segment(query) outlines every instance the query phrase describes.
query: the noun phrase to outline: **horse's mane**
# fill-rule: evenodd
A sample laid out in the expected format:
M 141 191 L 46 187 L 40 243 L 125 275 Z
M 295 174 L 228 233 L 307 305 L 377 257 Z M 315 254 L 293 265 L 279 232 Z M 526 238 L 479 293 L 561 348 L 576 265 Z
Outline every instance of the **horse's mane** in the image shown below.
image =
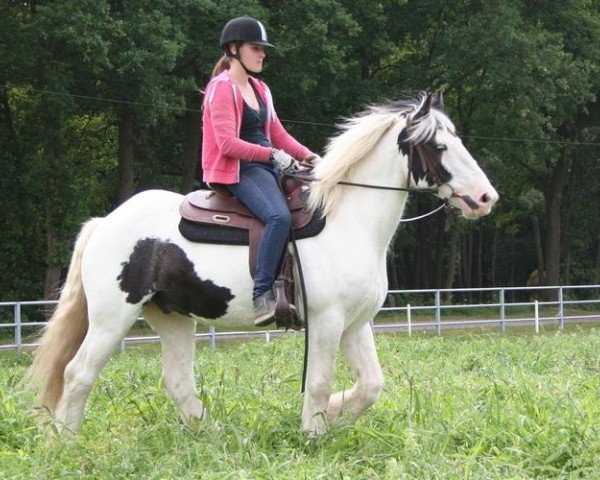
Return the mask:
M 339 133 L 330 139 L 326 147 L 324 157 L 314 168 L 314 176 L 317 180 L 312 184 L 309 199 L 309 207 L 314 210 L 321 208 L 322 214 L 326 215 L 336 208 L 341 192 L 337 184 L 347 178 L 352 168 L 373 149 L 385 132 L 403 117 L 408 117 L 418 111 L 423 104 L 425 97 L 420 99 L 407 99 L 368 106 L 366 110 L 353 117 L 344 119 L 342 123 L 337 125 Z M 443 128 L 454 132 L 454 127 L 448 118 L 439 110 L 431 109 L 429 114 L 418 119 L 411 126 L 408 138 L 417 144 L 426 141 L 435 135 L 436 129 Z

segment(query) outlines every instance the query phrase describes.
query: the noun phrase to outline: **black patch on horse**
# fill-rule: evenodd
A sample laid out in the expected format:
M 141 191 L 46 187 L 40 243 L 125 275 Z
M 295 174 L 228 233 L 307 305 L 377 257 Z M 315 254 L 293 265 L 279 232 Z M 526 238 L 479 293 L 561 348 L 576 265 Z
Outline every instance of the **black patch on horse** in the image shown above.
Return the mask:
M 202 318 L 213 319 L 223 316 L 227 310 L 229 301 L 234 298 L 230 289 L 216 285 L 212 281 L 200 279 L 194 270 L 192 262 L 188 259 L 184 251 L 177 245 L 154 238 L 145 238 L 137 242 L 128 261 L 122 264 L 122 270 L 117 278 L 122 291 L 128 294 L 126 301 L 133 304 L 140 302 L 145 296 L 153 294 L 152 301 L 165 313 L 177 312 L 186 315 L 195 315 Z
M 442 153 L 445 148 L 436 142 L 434 137 L 418 145 L 427 156 L 426 160 L 421 158 L 421 154 L 417 148 L 417 144 L 412 146 L 413 150 L 411 159 L 410 152 L 411 146 L 408 133 L 407 128 L 403 128 L 399 134 L 397 141 L 398 146 L 403 155 L 407 157 L 411 163 L 409 167 L 411 173 L 416 184 L 421 179 L 425 179 L 430 186 L 435 184 L 437 178 L 441 184 L 449 182 L 452 176 L 444 166 L 441 161 Z

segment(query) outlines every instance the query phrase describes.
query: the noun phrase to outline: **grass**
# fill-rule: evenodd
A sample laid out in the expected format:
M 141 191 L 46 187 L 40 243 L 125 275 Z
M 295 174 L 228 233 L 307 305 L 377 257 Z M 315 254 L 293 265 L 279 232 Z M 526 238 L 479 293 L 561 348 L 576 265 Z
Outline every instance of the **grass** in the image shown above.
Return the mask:
M 76 478 L 331 479 L 469 479 L 600 478 L 600 328 L 541 335 L 464 334 L 440 337 L 428 335 L 377 335 L 377 345 L 387 382 L 381 400 L 353 425 L 333 426 L 322 438 L 308 438 L 299 428 L 301 366 L 303 345 L 301 336 L 287 336 L 266 344 L 263 340 L 231 345 L 213 352 L 201 347 L 196 358 L 196 377 L 201 397 L 210 410 L 210 421 L 193 428 L 182 425 L 177 410 L 160 385 L 160 360 L 156 346 L 130 347 L 109 362 L 91 395 L 82 432 L 70 440 L 47 434 L 51 427 L 36 424 L 30 415 L 31 398 L 16 387 L 30 360 L 29 354 L 0 353 L 0 471 L 5 478 Z M 351 382 L 349 372 L 341 364 L 335 387 L 348 387 Z

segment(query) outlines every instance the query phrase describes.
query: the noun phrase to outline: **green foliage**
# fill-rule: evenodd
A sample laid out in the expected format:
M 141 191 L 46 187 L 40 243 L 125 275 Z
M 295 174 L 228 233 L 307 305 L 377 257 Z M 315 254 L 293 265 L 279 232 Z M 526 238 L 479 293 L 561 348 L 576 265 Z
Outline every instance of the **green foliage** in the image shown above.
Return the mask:
M 248 14 L 262 19 L 276 48 L 268 51 L 264 76 L 272 88 L 279 115 L 298 140 L 321 152 L 338 119 L 361 110 L 366 103 L 415 94 L 422 90 L 443 89 L 447 108 L 466 144 L 502 193 L 495 212 L 479 224 L 464 224 L 447 217 L 402 229 L 392 253 L 400 287 L 485 286 L 518 282 L 537 266 L 531 218 L 538 220 L 542 242 L 560 234 L 559 251 L 544 252 L 546 256 L 562 258 L 562 280 L 594 281 L 600 277 L 598 258 L 597 163 L 600 134 L 600 107 L 596 100 L 600 87 L 600 11 L 596 2 L 585 0 L 562 2 L 556 0 L 488 2 L 465 0 L 408 2 L 404 0 L 365 1 L 361 0 L 187 0 L 181 1 L 59 0 L 0 3 L 0 193 L 0 269 L 13 275 L 0 277 L 0 299 L 38 298 L 43 290 L 44 270 L 66 265 L 73 237 L 86 217 L 104 214 L 134 191 L 155 187 L 177 190 L 192 185 L 191 169 L 198 143 L 201 93 L 220 54 L 217 44 L 222 26 L 231 17 Z M 565 161 L 573 166 L 564 185 L 552 178 Z M 415 199 L 408 208 L 421 214 L 432 206 L 430 200 Z M 560 231 L 546 222 L 552 208 L 559 208 Z M 447 279 L 448 261 L 457 262 L 455 278 Z M 132 158 L 125 170 L 126 150 Z

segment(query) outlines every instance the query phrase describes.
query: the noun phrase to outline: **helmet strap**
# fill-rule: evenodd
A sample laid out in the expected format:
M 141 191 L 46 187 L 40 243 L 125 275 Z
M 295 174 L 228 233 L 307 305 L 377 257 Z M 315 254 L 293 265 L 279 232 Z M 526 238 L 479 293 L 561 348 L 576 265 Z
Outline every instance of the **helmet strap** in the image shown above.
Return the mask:
M 235 54 L 231 52 L 231 50 L 227 47 L 225 47 L 225 55 L 229 57 L 237 59 L 246 73 L 250 76 L 257 76 L 258 74 L 257 72 L 253 72 L 248 69 L 245 65 L 241 59 L 240 51 L 240 47 L 241 47 L 243 43 L 241 42 L 235 42 L 236 49 L 236 53 Z

